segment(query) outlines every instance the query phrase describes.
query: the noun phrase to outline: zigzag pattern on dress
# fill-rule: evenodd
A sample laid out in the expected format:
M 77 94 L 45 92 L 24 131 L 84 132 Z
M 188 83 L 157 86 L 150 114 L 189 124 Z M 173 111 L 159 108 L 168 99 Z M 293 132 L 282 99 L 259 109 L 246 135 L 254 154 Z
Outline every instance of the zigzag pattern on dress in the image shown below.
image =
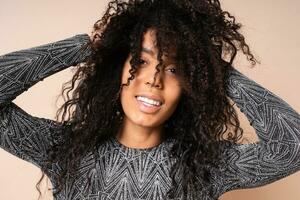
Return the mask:
M 259 143 L 239 144 L 234 145 L 226 150 L 227 156 L 223 155 L 228 162 L 228 166 L 221 166 L 221 178 L 223 188 L 219 187 L 219 193 L 223 193 L 230 190 L 241 188 L 250 188 L 265 185 L 273 182 L 296 172 L 300 169 L 300 117 L 298 113 L 279 97 L 247 77 L 235 69 L 231 70 L 228 86 L 228 96 L 235 102 L 237 106 L 245 115 L 256 132 L 259 139 Z
M 224 149 L 224 158 L 228 164 L 212 170 L 212 184 L 205 187 L 199 198 L 205 200 L 211 199 L 205 194 L 206 188 L 214 188 L 215 200 L 225 192 L 233 189 L 255 187 L 267 184 L 300 170 L 300 119 L 299 114 L 280 98 L 233 68 L 232 69 L 228 85 L 228 95 L 237 105 L 246 116 L 255 130 L 260 140 L 258 143 L 226 145 L 220 142 Z M 0 57 L 0 147 L 12 154 L 39 167 L 43 166 L 46 156 L 46 149 L 50 148 L 59 138 L 61 124 L 55 121 L 30 115 L 11 101 L 38 82 L 51 75 L 77 63 L 83 62 L 90 54 L 92 50 L 86 45 L 90 37 L 86 34 L 81 34 L 63 40 L 32 48 L 9 53 Z M 86 155 L 81 162 L 76 176 L 70 178 L 61 193 L 53 198 L 60 200 L 80 200 L 84 199 L 105 200 L 129 199 L 138 200 L 161 200 L 171 185 L 170 168 L 174 162 L 170 159 L 168 151 L 174 141 L 170 139 L 165 140 L 159 146 L 147 149 L 135 149 L 124 146 L 112 137 L 99 148 L 97 160 L 92 153 Z M 60 173 L 61 167 L 57 163 L 53 163 L 51 168 L 46 172 L 55 189 L 56 183 L 52 179 Z M 88 176 L 92 181 L 92 187 L 88 191 L 87 186 Z M 182 198 L 179 192 L 177 200 Z M 185 177 L 178 177 L 180 181 Z

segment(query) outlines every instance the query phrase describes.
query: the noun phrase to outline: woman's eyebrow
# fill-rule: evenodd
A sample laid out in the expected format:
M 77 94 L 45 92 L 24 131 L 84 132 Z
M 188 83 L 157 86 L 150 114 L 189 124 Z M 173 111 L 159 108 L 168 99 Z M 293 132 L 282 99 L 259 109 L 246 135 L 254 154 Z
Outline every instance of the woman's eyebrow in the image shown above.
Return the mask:
M 154 52 L 153 50 L 146 47 L 142 47 L 142 50 L 141 51 L 146 53 L 150 55 L 154 58 L 155 53 Z M 164 55 L 169 62 L 175 62 L 176 58 L 175 60 L 175 56 L 168 54 L 170 55 Z
M 151 49 L 144 47 L 143 47 L 141 51 L 149 54 L 150 54 L 153 58 L 155 54 Z

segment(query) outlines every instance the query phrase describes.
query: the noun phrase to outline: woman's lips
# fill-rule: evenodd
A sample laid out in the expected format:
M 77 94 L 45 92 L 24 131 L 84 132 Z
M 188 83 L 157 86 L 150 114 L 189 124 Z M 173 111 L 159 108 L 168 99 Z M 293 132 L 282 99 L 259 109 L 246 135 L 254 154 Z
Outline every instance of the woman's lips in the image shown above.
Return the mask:
M 148 104 L 145 103 L 145 102 L 137 100 L 137 98 L 135 98 L 139 108 L 142 112 L 150 114 L 155 113 L 162 108 L 160 107 L 162 106 L 156 106 Z

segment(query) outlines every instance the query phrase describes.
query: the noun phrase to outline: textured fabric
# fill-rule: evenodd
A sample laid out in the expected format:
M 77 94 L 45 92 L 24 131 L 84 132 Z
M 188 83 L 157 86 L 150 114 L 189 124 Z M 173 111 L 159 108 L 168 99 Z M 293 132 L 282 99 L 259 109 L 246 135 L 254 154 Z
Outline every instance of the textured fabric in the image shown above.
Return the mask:
M 228 95 L 244 113 L 260 138 L 258 143 L 226 145 L 220 141 L 220 145 L 224 148 L 224 158 L 228 164 L 217 169 L 212 169 L 212 184 L 205 186 L 199 200 L 211 199 L 206 196 L 206 189 L 212 188 L 216 199 L 222 194 L 229 190 L 261 186 L 275 181 L 294 173 L 300 169 L 300 118 L 298 113 L 280 98 L 233 68 L 232 68 L 228 85 Z M 83 61 L 90 55 L 91 50 L 87 44 L 90 37 L 86 34 L 78 34 L 78 35 L 59 41 L 24 50 L 9 53 L 0 57 L 0 147 L 12 154 L 39 167 L 43 166 L 46 157 L 46 150 L 54 144 L 62 125 L 55 121 L 30 115 L 12 102 L 16 97 L 36 83 L 53 74 Z M 129 199 L 161 199 L 171 185 L 171 180 L 169 174 L 173 161 L 169 157 L 169 149 L 174 141 L 169 138 L 157 146 L 151 148 L 141 149 L 130 148 L 123 145 L 114 138 L 110 138 L 99 149 L 97 161 L 92 153 L 85 156 L 81 162 L 78 172 L 64 187 L 63 191 L 53 198 L 58 200 L 97 199 L 106 200 Z M 53 163 L 52 168 L 45 172 L 56 187 L 53 177 L 58 174 L 61 168 L 57 163 Z M 91 177 L 93 187 L 87 192 L 87 177 Z

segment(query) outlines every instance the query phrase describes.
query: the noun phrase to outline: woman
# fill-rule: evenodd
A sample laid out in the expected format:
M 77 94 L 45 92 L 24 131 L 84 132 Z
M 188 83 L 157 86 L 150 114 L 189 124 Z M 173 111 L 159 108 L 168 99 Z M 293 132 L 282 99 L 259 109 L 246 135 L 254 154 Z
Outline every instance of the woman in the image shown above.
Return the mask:
M 1 109 L 0 122 L 0 146 L 9 152 L 39 167 L 52 181 L 55 199 L 215 199 L 225 192 L 239 188 L 256 187 L 270 183 L 292 174 L 300 169 L 300 115 L 280 98 L 244 75 L 231 66 L 239 48 L 255 66 L 256 61 L 239 30 L 241 25 L 235 22 L 235 18 L 221 9 L 219 1 L 191 0 L 147 0 L 141 1 L 135 0 L 109 2 L 108 8 L 102 19 L 95 23 L 92 35 L 82 34 L 49 44 L 9 53 L 0 57 Z M 67 100 L 57 113 L 57 121 L 31 116 L 11 101 L 18 95 L 45 78 L 70 66 L 75 66 L 77 70 L 70 82 L 70 86 L 64 88 L 63 92 L 67 91 Z M 241 144 L 242 130 L 235 110 L 229 100 L 230 98 L 246 116 L 255 130 L 260 141 L 256 143 Z

